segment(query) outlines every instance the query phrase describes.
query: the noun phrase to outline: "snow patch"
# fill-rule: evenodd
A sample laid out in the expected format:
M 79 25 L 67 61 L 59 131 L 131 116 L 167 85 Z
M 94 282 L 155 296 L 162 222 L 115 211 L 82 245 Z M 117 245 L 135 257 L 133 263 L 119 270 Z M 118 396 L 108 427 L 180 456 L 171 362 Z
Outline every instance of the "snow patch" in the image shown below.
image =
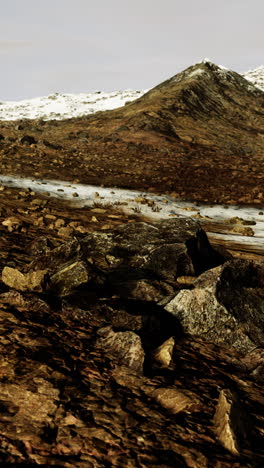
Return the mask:
M 263 91 L 264 91 L 264 65 L 257 67 L 256 69 L 250 70 L 244 73 L 242 73 L 242 76 L 255 85 L 255 86 Z
M 56 93 L 48 96 L 18 101 L 10 101 L 0 102 L 0 120 L 36 119 L 50 120 L 53 119 L 58 120 L 83 116 L 91 114 L 100 111 L 109 110 L 124 106 L 128 102 L 133 101 L 142 96 L 147 91 L 141 90 L 136 91 L 130 90 L 121 91 L 108 93 L 99 91 L 93 93 L 67 94 Z
M 50 196 L 71 200 L 78 207 L 93 206 L 94 202 L 99 202 L 103 205 L 109 203 L 121 205 L 123 210 L 129 213 L 138 212 L 153 219 L 169 219 L 172 217 L 194 217 L 194 219 L 205 217 L 215 221 L 224 222 L 234 217 L 238 217 L 257 223 L 253 226 L 254 236 L 239 236 L 235 234 L 218 234 L 214 233 L 214 237 L 218 237 L 227 240 L 250 246 L 254 245 L 259 251 L 263 252 L 264 224 L 264 216 L 261 211 L 257 208 L 246 206 L 214 205 L 196 204 L 182 200 L 178 200 L 166 195 L 158 195 L 131 190 L 104 187 L 70 183 L 56 180 L 42 180 L 13 177 L 0 175 L 0 184 L 11 187 L 30 188 L 36 192 L 49 192 Z M 73 197 L 76 192 L 78 193 L 78 198 Z M 141 203 L 142 200 L 146 200 L 146 203 Z M 148 203 L 149 200 L 154 203 Z

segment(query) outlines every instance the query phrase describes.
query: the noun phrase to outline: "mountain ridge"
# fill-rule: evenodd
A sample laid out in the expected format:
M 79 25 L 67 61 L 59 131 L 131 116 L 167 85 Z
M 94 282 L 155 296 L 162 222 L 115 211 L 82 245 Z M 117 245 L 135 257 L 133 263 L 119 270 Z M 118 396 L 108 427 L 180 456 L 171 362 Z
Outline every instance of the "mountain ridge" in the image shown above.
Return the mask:
M 263 186 L 264 160 L 263 155 L 264 119 L 264 93 L 239 74 L 218 66 L 209 61 L 203 61 L 166 80 L 135 100 L 120 108 L 71 119 L 58 121 L 24 120 L 20 123 L 2 122 L 1 157 L 5 174 L 21 174 L 21 166 L 25 176 L 31 176 L 69 180 L 77 179 L 83 183 L 132 188 L 143 190 L 151 189 L 161 193 L 173 193 L 182 198 L 199 200 L 217 203 L 246 203 L 261 204 L 264 200 Z
M 0 101 L 0 120 L 34 119 L 39 118 L 46 120 L 54 119 L 59 120 L 69 118 L 82 117 L 86 115 L 93 114 L 94 112 L 114 109 L 123 106 L 129 101 L 133 101 L 145 94 L 151 90 L 129 90 L 107 92 L 101 91 L 74 94 L 68 93 L 54 93 L 50 95 L 15 101 Z M 260 66 L 255 69 L 244 73 L 238 74 L 242 76 L 259 89 L 264 90 L 264 66 Z M 228 68 L 215 64 L 207 58 L 196 64 L 192 65 L 185 70 L 173 76 L 164 82 L 165 83 L 174 78 L 186 75 L 185 71 L 207 63 L 216 68 L 218 68 L 218 72 L 227 75 L 231 72 Z

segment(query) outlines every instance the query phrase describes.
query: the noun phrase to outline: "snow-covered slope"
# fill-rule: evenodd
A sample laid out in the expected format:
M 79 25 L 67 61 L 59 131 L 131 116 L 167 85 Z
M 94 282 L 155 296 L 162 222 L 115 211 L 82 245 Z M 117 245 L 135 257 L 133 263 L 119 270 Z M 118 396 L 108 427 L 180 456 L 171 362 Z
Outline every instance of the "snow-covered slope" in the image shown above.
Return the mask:
M 253 70 L 251 70 L 242 74 L 245 78 L 251 82 L 256 86 L 264 91 L 264 65 L 263 65 Z
M 87 94 L 83 93 L 79 94 L 64 94 L 56 93 L 48 96 L 19 101 L 18 102 L 12 101 L 0 102 L 0 120 L 34 119 L 39 118 L 46 120 L 55 119 L 62 119 L 83 116 L 99 111 L 110 110 L 125 105 L 126 102 L 132 101 L 143 95 L 147 91 L 140 91 L 127 90 L 108 93 L 99 91 Z

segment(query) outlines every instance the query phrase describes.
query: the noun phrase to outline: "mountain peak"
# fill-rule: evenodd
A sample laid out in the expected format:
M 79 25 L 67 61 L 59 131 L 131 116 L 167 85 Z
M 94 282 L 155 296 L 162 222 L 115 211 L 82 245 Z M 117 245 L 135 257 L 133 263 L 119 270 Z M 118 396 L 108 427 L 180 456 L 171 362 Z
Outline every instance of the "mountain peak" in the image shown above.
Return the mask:
M 186 79 L 193 78 L 201 76 L 209 78 L 212 74 L 218 77 L 223 79 L 232 78 L 232 75 L 237 73 L 223 66 L 218 65 L 206 58 L 201 61 L 195 64 L 190 66 L 186 69 L 171 78 L 174 81 L 179 82 Z
M 218 65 L 206 58 L 201 61 L 187 68 L 174 76 L 157 87 L 158 88 L 162 89 L 164 85 L 172 85 L 174 84 L 193 87 L 196 83 L 207 88 L 211 85 L 221 87 L 234 87 L 237 89 L 244 90 L 244 92 L 252 94 L 259 94 L 259 91 L 264 89 L 264 67 L 261 67 L 246 74 L 240 74 L 221 65 Z

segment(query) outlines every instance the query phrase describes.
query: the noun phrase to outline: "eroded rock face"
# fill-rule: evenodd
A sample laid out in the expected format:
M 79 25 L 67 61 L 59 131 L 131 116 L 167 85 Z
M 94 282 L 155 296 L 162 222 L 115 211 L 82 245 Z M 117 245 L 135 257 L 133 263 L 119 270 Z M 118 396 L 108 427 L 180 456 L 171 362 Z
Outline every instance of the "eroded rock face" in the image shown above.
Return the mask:
M 165 306 L 165 310 L 173 314 L 177 317 L 186 333 L 199 336 L 206 340 L 218 344 L 230 345 L 245 354 L 264 344 L 264 269 L 263 264 L 250 261 L 235 259 L 203 274 L 194 282 L 194 289 L 181 291 Z

